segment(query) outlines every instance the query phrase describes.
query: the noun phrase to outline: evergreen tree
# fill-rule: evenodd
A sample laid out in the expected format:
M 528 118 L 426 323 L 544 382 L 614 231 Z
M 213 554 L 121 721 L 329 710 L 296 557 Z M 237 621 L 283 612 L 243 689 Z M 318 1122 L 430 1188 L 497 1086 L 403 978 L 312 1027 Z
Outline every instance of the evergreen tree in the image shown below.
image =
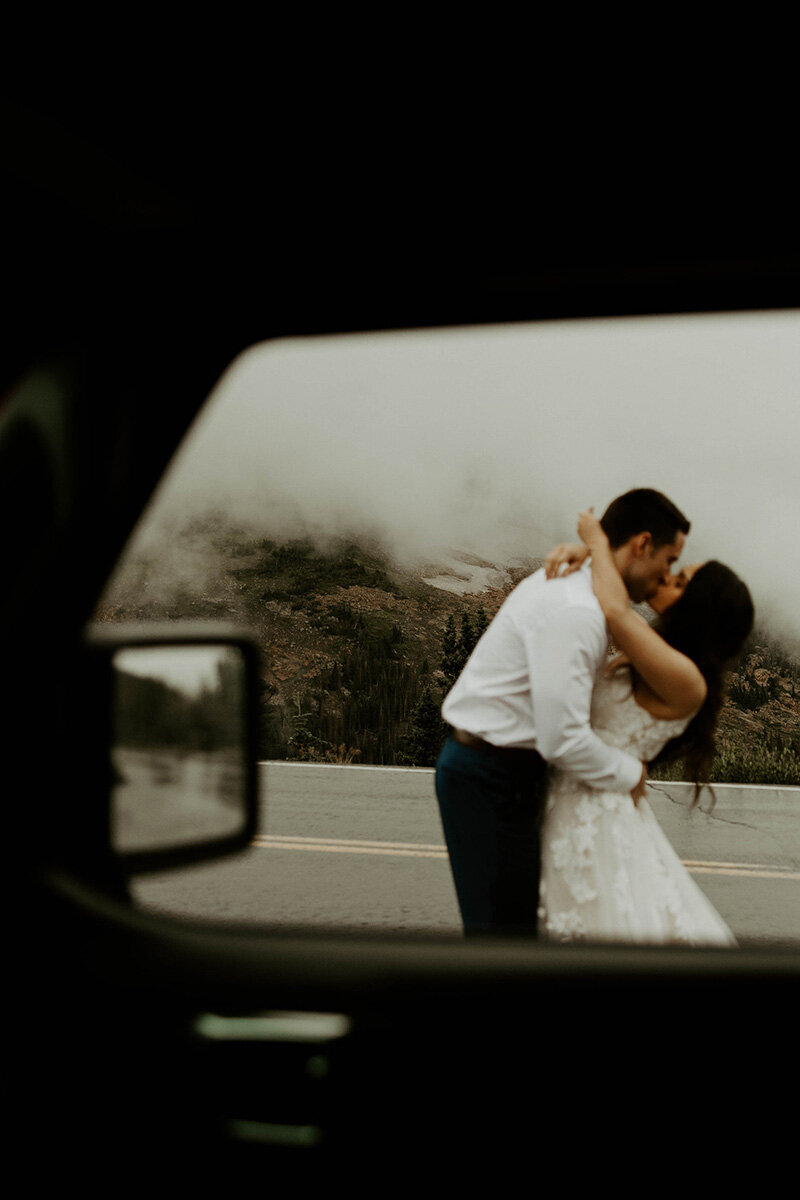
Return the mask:
M 488 627 L 489 621 L 483 605 L 481 605 L 478 610 L 475 627 L 475 636 L 476 644 Z
M 450 614 L 445 629 L 442 641 L 442 651 L 441 668 L 449 683 L 453 683 L 460 672 L 462 664 L 459 644 L 454 615 Z
M 462 659 L 462 668 L 472 652 L 477 641 L 477 638 L 468 612 L 464 610 L 461 620 L 461 632 L 459 648 Z
M 412 714 L 409 733 L 405 739 L 400 757 L 411 765 L 420 766 L 434 766 L 440 752 L 447 733 L 447 728 L 440 715 L 440 705 L 434 698 L 429 685 L 425 684 Z
M 488 626 L 488 619 L 482 605 L 478 610 L 475 626 L 466 610 L 461 614 L 460 633 L 457 633 L 455 620 L 452 613 L 448 619 L 443 636 L 441 668 L 451 686 L 460 674 L 483 632 Z

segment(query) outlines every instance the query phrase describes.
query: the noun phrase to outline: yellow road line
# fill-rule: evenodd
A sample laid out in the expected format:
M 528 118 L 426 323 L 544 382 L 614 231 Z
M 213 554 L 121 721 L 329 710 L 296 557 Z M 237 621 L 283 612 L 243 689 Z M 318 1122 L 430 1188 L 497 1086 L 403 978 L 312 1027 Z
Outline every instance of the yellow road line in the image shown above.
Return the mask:
M 443 860 L 447 858 L 446 848 L 442 845 L 396 842 L 372 841 L 361 839 L 335 839 L 280 835 L 257 835 L 251 845 L 261 848 L 336 853 L 349 853 L 438 859 Z M 703 861 L 699 860 L 682 860 L 691 874 L 708 874 L 800 880 L 800 873 L 787 868 L 766 864 Z
M 690 867 L 695 867 L 736 868 L 745 867 L 753 869 L 782 870 L 787 870 L 790 868 L 783 868 L 779 867 L 774 864 L 750 863 L 723 861 L 691 860 L 682 860 L 685 866 Z
M 686 867 L 693 874 L 710 874 L 767 878 L 776 878 L 794 880 L 800 880 L 800 872 L 793 872 L 785 868 L 776 867 L 767 869 L 762 868 L 756 869 L 751 869 L 745 864 L 734 866 L 718 866 L 710 864 L 702 866 L 698 865 Z
M 388 842 L 384 840 L 328 838 L 284 835 L 264 835 L 256 835 L 255 843 L 263 843 L 271 845 L 292 844 L 308 844 L 328 846 L 343 846 L 385 848 L 401 850 L 419 850 L 440 852 L 446 857 L 446 847 L 440 843 L 434 844 L 408 843 L 404 842 Z
M 394 843 L 351 841 L 336 839 L 324 839 L 258 836 L 251 845 L 263 848 L 299 850 L 336 853 L 349 853 L 446 859 L 448 854 L 443 847 L 409 843 Z

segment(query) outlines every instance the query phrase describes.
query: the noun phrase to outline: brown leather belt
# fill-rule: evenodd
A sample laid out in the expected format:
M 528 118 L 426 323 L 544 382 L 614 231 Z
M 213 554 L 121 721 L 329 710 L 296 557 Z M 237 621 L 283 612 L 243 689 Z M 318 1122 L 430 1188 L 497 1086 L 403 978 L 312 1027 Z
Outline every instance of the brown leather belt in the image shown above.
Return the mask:
M 455 728 L 452 733 L 453 739 L 460 744 L 491 754 L 510 755 L 530 754 L 539 757 L 538 752 L 533 748 L 506 746 L 497 746 L 467 731 Z

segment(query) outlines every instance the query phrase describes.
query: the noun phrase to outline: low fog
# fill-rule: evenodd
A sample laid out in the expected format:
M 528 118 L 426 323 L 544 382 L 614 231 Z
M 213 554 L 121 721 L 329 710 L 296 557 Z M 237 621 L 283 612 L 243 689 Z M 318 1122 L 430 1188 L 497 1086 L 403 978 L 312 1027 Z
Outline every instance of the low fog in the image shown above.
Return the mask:
M 651 486 L 666 492 L 693 522 L 683 562 L 719 558 L 739 572 L 752 588 L 760 621 L 782 635 L 800 636 L 798 542 L 800 503 L 800 312 L 550 323 L 278 341 L 253 347 L 229 367 L 186 440 L 141 524 L 129 553 L 147 554 L 151 572 L 179 570 L 179 533 L 191 516 L 214 510 L 269 537 L 283 538 L 307 533 L 321 542 L 340 534 L 377 537 L 399 561 L 433 563 L 455 550 L 502 564 L 517 556 L 543 556 L 554 541 L 573 540 L 578 509 L 593 504 L 598 515 L 614 496 L 634 486 Z

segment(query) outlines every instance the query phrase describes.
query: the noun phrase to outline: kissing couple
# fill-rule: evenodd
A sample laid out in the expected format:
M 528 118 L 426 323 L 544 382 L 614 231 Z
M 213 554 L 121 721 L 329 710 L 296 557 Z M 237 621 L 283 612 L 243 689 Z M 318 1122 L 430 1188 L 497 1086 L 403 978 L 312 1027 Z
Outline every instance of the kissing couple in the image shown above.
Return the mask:
M 436 763 L 436 792 L 465 934 L 541 934 L 551 941 L 593 941 L 735 946 L 734 935 L 689 875 L 659 825 L 644 795 L 649 763 L 684 759 L 695 783 L 694 803 L 709 780 L 726 667 L 741 650 L 753 626 L 754 610 L 749 590 L 733 571 L 715 560 L 675 569 L 691 525 L 666 495 L 639 487 L 614 500 L 599 521 L 589 509 L 578 517 L 580 544 L 556 546 L 540 569 L 510 592 L 442 704 L 442 716 L 453 729 Z M 658 616 L 652 627 L 631 605 L 645 600 Z

